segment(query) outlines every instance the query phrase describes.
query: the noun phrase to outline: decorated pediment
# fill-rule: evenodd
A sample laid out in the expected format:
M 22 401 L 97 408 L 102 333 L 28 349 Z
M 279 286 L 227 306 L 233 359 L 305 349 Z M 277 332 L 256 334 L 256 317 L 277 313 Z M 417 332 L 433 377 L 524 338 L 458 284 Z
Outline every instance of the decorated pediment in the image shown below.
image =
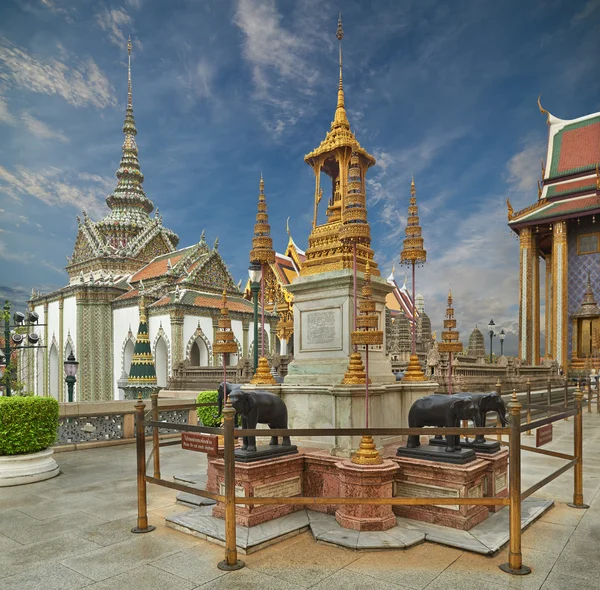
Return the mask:
M 189 273 L 181 282 L 187 286 L 201 287 L 204 290 L 209 291 L 220 292 L 225 288 L 229 291 L 236 292 L 240 292 L 231 274 L 225 264 L 218 251 L 214 250 L 207 256 L 203 256 L 192 268 Z

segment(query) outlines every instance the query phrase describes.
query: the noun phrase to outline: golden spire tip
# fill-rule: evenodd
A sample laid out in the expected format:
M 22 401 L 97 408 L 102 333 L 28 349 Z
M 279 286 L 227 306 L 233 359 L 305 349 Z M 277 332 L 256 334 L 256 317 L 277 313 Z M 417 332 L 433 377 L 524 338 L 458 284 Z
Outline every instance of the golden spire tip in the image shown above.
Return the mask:
M 129 56 L 131 54 L 132 48 L 131 38 L 129 35 L 128 40 L 128 45 L 127 43 L 128 52 Z

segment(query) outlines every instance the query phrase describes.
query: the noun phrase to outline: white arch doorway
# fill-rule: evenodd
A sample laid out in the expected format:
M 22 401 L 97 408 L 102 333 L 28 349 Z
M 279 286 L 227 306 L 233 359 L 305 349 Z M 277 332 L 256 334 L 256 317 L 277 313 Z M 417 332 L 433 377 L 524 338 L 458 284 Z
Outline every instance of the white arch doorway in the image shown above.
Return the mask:
M 209 353 L 206 344 L 202 338 L 198 337 L 194 342 L 190 350 L 190 366 L 209 366 Z
M 167 386 L 168 369 L 168 354 L 167 345 L 163 337 L 159 337 L 156 343 L 155 352 L 155 363 L 157 382 L 157 386 L 164 388 Z
M 58 400 L 60 387 L 59 386 L 60 377 L 59 368 L 59 358 L 56 345 L 53 343 L 50 349 L 49 356 L 49 395 Z

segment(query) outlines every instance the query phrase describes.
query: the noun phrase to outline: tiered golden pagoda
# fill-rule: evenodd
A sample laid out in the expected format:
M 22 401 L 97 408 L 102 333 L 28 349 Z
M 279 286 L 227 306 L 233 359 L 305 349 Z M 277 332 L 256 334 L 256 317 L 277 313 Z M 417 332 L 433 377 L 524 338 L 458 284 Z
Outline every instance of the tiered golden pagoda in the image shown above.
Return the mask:
M 415 266 L 426 262 L 426 251 L 424 248 L 424 241 L 421 235 L 421 226 L 419 225 L 418 208 L 416 200 L 416 190 L 413 176 L 411 183 L 411 195 L 409 203 L 407 225 L 400 258 L 402 264 L 408 265 L 412 266 L 412 301 L 415 302 Z M 412 350 L 408 366 L 404 376 L 403 381 L 408 382 L 417 382 L 426 380 L 420 365 L 416 351 L 416 315 L 413 315 L 412 328 Z
M 459 333 L 456 329 L 456 320 L 454 317 L 453 300 L 451 290 L 448 291 L 446 317 L 444 320 L 444 329 L 442 332 L 442 341 L 438 345 L 439 352 L 447 352 L 449 356 L 448 374 L 449 378 L 448 383 L 448 394 L 452 394 L 452 359 L 453 353 L 457 353 L 462 352 L 463 346 L 459 340 Z
M 219 354 L 234 354 L 239 351 L 234 339 L 234 333 L 231 327 L 231 320 L 229 316 L 229 311 L 227 305 L 227 300 L 226 289 L 224 289 L 222 299 L 222 307 L 220 311 L 220 316 L 213 346 L 213 353 L 215 356 Z M 226 365 L 226 359 L 224 359 L 224 365 Z
M 368 244 L 370 240 L 370 227 L 367 221 L 367 214 L 358 154 L 354 152 L 352 156 L 349 170 L 347 202 L 344 212 L 342 226 L 340 232 L 340 240 L 344 246 L 348 246 L 352 248 L 354 263 L 354 255 L 359 244 Z M 364 384 L 366 380 L 366 375 L 361 355 L 356 346 L 350 356 L 348 369 L 341 384 L 351 385 Z M 355 317 L 355 331 L 358 324 Z M 356 312 L 356 301 L 355 303 L 355 314 Z
M 370 266 L 367 260 L 364 276 L 364 281 L 362 289 L 362 299 L 360 305 L 360 314 L 356 319 L 357 329 L 351 333 L 352 345 L 357 346 L 364 345 L 368 356 L 368 346 L 383 345 L 383 331 L 378 329 L 378 318 L 375 307 L 375 302 L 371 300 L 372 292 Z M 371 435 L 363 435 L 358 449 L 351 459 L 353 463 L 361 465 L 374 465 L 381 464 L 383 460 L 378 451 Z M 366 412 L 368 412 L 368 386 L 370 382 L 367 373 L 365 381 L 366 392 Z
M 253 263 L 259 263 L 262 269 L 261 276 L 261 354 L 258 360 L 258 365 L 255 374 L 251 380 L 252 384 L 276 385 L 277 383 L 271 373 L 264 349 L 264 326 L 265 292 L 264 276 L 266 266 L 275 262 L 275 253 L 270 232 L 270 227 L 268 220 L 266 197 L 264 191 L 264 181 L 261 173 L 256 221 L 254 229 L 254 236 L 252 240 L 252 249 L 250 253 L 250 261 Z M 254 347 L 258 346 L 258 342 L 254 342 Z
M 366 210 L 364 206 L 364 196 L 366 192 L 365 176 L 367 169 L 375 164 L 375 158 L 362 148 L 350 128 L 346 112 L 342 76 L 342 56 L 341 41 L 343 37 L 342 21 L 340 16 L 336 36 L 340 42 L 339 55 L 339 79 L 337 104 L 334 119 L 325 138 L 317 148 L 305 156 L 305 162 L 312 167 L 315 175 L 314 215 L 312 230 L 309 236 L 305 262 L 301 271 L 302 276 L 337 270 L 353 268 L 352 248 L 341 239 L 343 222 L 346 218 L 346 209 L 349 204 L 349 170 L 352 165 L 360 174 L 360 189 L 361 199 L 354 197 L 353 202 L 362 201 L 357 208 L 364 210 L 364 221 L 366 225 Z M 373 251 L 370 246 L 370 232 L 357 245 L 357 255 L 358 267 L 362 272 L 369 261 L 373 275 L 380 275 L 373 258 Z M 331 179 L 331 190 L 326 211 L 327 221 L 322 225 L 317 224 L 318 208 L 324 192 L 320 182 L 322 171 Z M 355 211 L 352 216 L 356 219 L 359 212 Z

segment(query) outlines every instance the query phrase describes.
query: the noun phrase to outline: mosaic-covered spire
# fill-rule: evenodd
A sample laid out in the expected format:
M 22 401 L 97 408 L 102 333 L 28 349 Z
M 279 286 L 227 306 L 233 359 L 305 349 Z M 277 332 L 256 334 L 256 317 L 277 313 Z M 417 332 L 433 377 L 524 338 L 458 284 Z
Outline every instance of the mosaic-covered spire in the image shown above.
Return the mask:
M 135 138 L 137 134 L 133 111 L 131 73 L 131 54 L 132 46 L 130 38 L 128 44 L 128 95 L 126 113 L 123 128 L 124 140 L 122 149 L 123 153 L 117 173 L 118 183 L 113 193 L 106 200 L 107 204 L 112 211 L 119 214 L 125 222 L 130 217 L 146 216 L 153 211 L 154 205 L 146 196 L 142 187 L 144 177 L 140 169 L 138 158 L 138 149 Z
M 273 263 L 275 260 L 275 252 L 273 249 L 272 237 L 270 235 L 270 227 L 268 220 L 266 197 L 264 191 L 264 180 L 261 172 L 256 220 L 252 242 L 252 249 L 250 253 L 250 261 L 264 264 Z
M 416 198 L 414 175 L 411 181 L 410 198 L 408 210 L 408 216 L 403 249 L 401 253 L 401 262 L 404 264 L 423 264 L 426 260 L 426 250 L 423 249 L 424 241 L 421 235 L 422 228 L 419 224 L 418 208 Z
M 134 348 L 133 355 L 126 388 L 139 397 L 141 392 L 141 397 L 146 398 L 154 391 L 158 389 L 157 385 L 156 372 L 149 339 L 148 326 L 144 296 L 140 300 L 140 320 Z

